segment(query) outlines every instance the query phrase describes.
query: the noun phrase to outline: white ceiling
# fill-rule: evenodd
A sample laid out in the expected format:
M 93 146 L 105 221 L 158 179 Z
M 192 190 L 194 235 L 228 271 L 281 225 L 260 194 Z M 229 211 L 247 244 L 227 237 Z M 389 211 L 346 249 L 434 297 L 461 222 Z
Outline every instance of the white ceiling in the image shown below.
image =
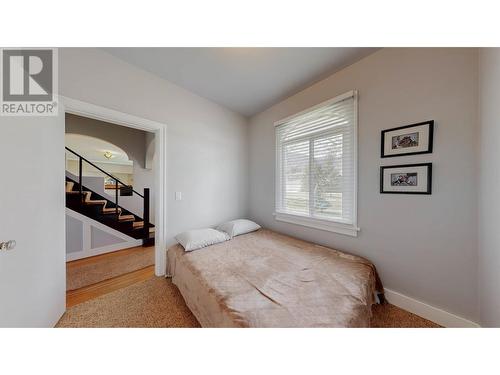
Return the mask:
M 251 116 L 260 112 L 317 81 L 378 50 L 377 48 L 105 48 L 106 51 L 123 60 L 159 76 L 197 94 L 222 105 L 245 116 Z
M 96 138 L 84 135 L 67 133 L 65 135 L 65 142 L 66 146 L 92 162 L 133 166 L 133 163 L 122 149 L 106 141 Z M 66 151 L 67 158 L 73 160 L 78 158 L 70 152 Z M 110 159 L 106 158 L 104 154 L 109 151 L 112 155 Z

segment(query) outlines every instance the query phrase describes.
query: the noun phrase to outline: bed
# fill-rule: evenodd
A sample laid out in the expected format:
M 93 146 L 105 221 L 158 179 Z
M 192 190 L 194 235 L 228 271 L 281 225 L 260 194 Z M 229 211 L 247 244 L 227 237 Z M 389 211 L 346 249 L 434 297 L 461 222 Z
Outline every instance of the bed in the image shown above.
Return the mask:
M 307 242 L 264 229 L 236 237 L 228 241 L 186 253 L 179 243 L 167 251 L 167 274 L 180 291 L 190 309 L 203 327 L 370 327 L 371 306 L 376 300 L 375 294 L 384 292 L 374 265 L 366 259 Z

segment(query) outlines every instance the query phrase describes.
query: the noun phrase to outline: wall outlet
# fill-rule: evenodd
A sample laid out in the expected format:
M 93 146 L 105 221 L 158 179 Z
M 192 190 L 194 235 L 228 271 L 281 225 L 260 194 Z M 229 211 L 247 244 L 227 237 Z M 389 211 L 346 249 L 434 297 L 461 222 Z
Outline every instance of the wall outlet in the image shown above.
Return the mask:
M 182 192 L 175 192 L 175 200 L 178 201 L 182 200 Z

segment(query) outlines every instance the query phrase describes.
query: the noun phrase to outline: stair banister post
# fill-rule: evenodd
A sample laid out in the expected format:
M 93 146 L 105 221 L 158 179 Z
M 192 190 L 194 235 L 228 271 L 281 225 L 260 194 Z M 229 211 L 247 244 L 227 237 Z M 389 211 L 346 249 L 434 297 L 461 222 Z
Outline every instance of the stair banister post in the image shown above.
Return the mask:
M 115 208 L 117 219 L 118 222 L 119 220 L 119 215 L 118 198 L 119 194 L 118 181 L 119 180 L 115 179 Z
M 143 239 L 143 246 L 147 246 L 147 243 L 149 239 L 150 214 L 150 189 L 148 188 L 144 188 L 144 191 L 143 196 L 144 194 L 143 203 L 143 223 L 144 221 L 143 228 L 144 232 Z
M 80 200 L 80 204 L 83 205 L 83 195 L 82 178 L 82 169 L 83 161 L 81 156 L 79 156 L 79 188 Z

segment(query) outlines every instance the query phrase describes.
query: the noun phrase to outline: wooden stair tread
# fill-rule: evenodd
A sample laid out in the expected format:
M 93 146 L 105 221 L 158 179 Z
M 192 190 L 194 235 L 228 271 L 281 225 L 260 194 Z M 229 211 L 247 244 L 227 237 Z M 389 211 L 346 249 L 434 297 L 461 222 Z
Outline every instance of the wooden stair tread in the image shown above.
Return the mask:
M 73 190 L 71 191 L 66 191 L 67 194 L 78 194 L 81 192 L 77 191 L 73 191 Z M 84 195 L 88 195 L 92 193 L 89 191 L 82 191 L 83 196 Z
M 103 207 L 102 212 L 106 214 L 110 213 L 111 214 L 116 213 L 116 208 L 104 208 Z M 121 213 L 122 211 L 122 209 L 120 208 L 118 208 L 118 212 Z
M 133 229 L 137 230 L 139 229 L 143 229 L 144 227 L 144 221 L 137 221 L 133 223 Z M 155 231 L 155 227 L 150 227 L 149 229 L 149 233 L 154 233 Z
M 114 205 L 113 200 L 93 191 L 85 190 L 79 191 L 80 185 L 70 179 L 66 181 L 65 187 L 67 196 L 66 203 L 67 207 L 74 209 L 78 212 L 80 212 L 89 217 L 130 236 L 147 241 L 154 241 L 155 233 L 155 227 L 151 225 L 148 229 L 149 235 L 147 239 L 143 239 L 144 235 L 144 221 L 139 217 L 122 208 L 118 207 L 118 210 L 114 207 L 107 207 L 107 204 Z M 82 193 L 82 198 L 79 204 L 75 198 Z M 114 216 L 118 212 L 118 217 Z M 90 199 L 93 197 L 98 199 Z M 86 209 L 84 206 L 88 206 Z
M 85 200 L 84 203 L 88 205 L 106 205 L 107 203 L 107 201 L 105 200 Z
M 135 220 L 135 216 L 133 215 L 121 215 L 120 217 L 119 215 L 119 220 L 122 221 L 133 221 Z
M 153 227 L 149 228 L 149 234 L 155 234 L 155 228 L 151 228 Z M 144 229 L 142 228 L 134 228 L 134 230 L 138 231 Z

